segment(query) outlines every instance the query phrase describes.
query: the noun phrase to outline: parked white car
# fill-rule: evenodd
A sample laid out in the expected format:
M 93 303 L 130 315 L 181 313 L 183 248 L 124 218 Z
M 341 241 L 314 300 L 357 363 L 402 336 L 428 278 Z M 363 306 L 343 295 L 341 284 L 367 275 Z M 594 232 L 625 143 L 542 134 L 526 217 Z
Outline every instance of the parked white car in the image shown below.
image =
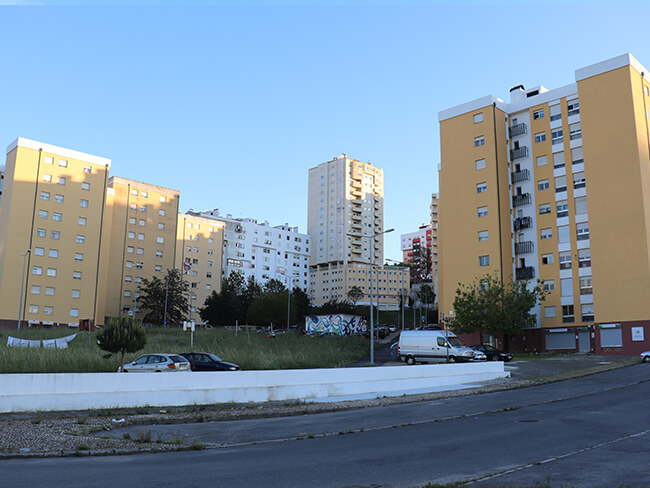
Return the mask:
M 645 351 L 647 352 L 642 352 L 640 356 L 643 362 L 650 362 L 650 351 Z
M 174 372 L 191 371 L 190 364 L 188 360 L 182 356 L 175 354 L 170 354 L 158 353 L 144 355 L 132 362 L 124 365 L 124 372 Z M 122 371 L 122 367 L 118 367 L 118 372 Z

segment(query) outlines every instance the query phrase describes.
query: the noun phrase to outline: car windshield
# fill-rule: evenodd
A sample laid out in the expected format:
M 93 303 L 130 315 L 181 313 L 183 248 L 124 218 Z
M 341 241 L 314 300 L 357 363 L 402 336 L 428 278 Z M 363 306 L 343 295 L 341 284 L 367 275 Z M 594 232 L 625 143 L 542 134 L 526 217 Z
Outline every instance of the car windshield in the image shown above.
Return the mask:
M 207 353 L 207 356 L 213 361 L 219 362 L 223 360 L 222 359 L 216 355 L 211 353 Z
M 486 351 L 497 352 L 497 349 L 490 345 L 484 345 L 484 347 Z
M 458 337 L 450 336 L 452 337 L 448 337 L 448 342 L 452 345 L 456 347 L 464 347 L 465 345 Z

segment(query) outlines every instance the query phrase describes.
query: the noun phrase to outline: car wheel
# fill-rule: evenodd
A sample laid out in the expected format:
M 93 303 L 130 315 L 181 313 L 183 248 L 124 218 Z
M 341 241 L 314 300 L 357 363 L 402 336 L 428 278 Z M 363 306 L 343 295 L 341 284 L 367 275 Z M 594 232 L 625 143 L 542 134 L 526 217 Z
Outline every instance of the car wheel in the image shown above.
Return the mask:
M 454 357 L 453 355 L 448 357 L 448 361 L 451 363 L 455 363 L 456 361 L 455 355 Z
M 644 362 L 650 362 L 650 356 L 644 356 Z
M 406 359 L 406 363 L 409 365 L 415 365 L 416 362 L 414 357 L 412 356 L 408 356 Z
M 494 355 L 493 357 L 492 355 L 492 360 L 495 361 L 499 361 L 500 359 L 498 355 Z

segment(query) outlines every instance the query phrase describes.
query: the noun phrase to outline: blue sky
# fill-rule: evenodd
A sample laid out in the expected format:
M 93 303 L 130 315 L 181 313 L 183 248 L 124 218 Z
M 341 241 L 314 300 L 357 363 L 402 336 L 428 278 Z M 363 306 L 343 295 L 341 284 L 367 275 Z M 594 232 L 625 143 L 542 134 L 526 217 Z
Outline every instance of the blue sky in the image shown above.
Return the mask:
M 642 2 L 549 2 L 544 5 L 515 2 L 340 1 L 324 2 L 184 2 L 137 0 L 92 2 L 43 0 L 44 7 L 0 6 L 0 50 L 3 68 L 0 80 L 0 145 L 21 136 L 113 159 L 111 174 L 181 190 L 181 211 L 217 208 L 236 217 L 253 217 L 277 225 L 287 222 L 306 233 L 308 169 L 341 153 L 385 169 L 385 227 L 397 229 L 385 237 L 386 257 L 400 260 L 399 237 L 429 220 L 430 194 L 438 191 L 439 135 L 437 114 L 441 110 L 491 93 L 507 101 L 510 87 L 520 84 L 555 88 L 574 82 L 574 70 L 629 51 L 643 64 L 650 67 L 650 45 L 646 31 L 650 8 Z M 0 0 L 0 4 L 29 2 Z

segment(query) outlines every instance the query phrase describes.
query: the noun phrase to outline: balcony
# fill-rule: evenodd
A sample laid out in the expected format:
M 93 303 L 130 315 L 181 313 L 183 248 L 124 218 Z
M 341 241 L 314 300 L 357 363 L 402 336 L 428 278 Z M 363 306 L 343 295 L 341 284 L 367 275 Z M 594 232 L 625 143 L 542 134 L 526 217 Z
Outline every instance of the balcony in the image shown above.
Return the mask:
M 513 199 L 513 205 L 514 207 L 523 205 L 528 204 L 530 204 L 531 200 L 531 197 L 529 193 L 525 193 L 523 194 L 519 194 L 514 196 Z
M 527 127 L 525 123 L 521 123 L 513 125 L 509 129 L 509 136 L 510 138 L 518 136 L 527 133 Z
M 531 217 L 527 216 L 525 217 L 520 217 L 515 219 L 514 222 L 514 227 L 515 231 L 521 230 L 522 229 L 530 228 L 532 224 L 532 220 Z
M 352 220 L 362 220 L 362 214 L 357 212 L 352 212 L 351 216 Z
M 519 159 L 524 158 L 528 156 L 528 150 L 527 146 L 523 146 L 518 148 L 512 149 L 510 151 L 510 159 L 513 161 Z
M 530 173 L 528 169 L 522 169 L 524 170 L 517 171 L 512 173 L 511 177 L 513 185 L 515 183 L 516 183 L 529 180 L 530 176 Z
M 535 274 L 535 269 L 532 267 L 519 267 L 521 268 L 516 268 L 516 279 L 521 280 L 525 280 L 534 278 Z
M 523 241 L 525 242 L 520 242 L 515 244 L 515 252 L 517 255 L 522 254 L 530 253 L 534 251 L 534 243 L 531 241 Z

